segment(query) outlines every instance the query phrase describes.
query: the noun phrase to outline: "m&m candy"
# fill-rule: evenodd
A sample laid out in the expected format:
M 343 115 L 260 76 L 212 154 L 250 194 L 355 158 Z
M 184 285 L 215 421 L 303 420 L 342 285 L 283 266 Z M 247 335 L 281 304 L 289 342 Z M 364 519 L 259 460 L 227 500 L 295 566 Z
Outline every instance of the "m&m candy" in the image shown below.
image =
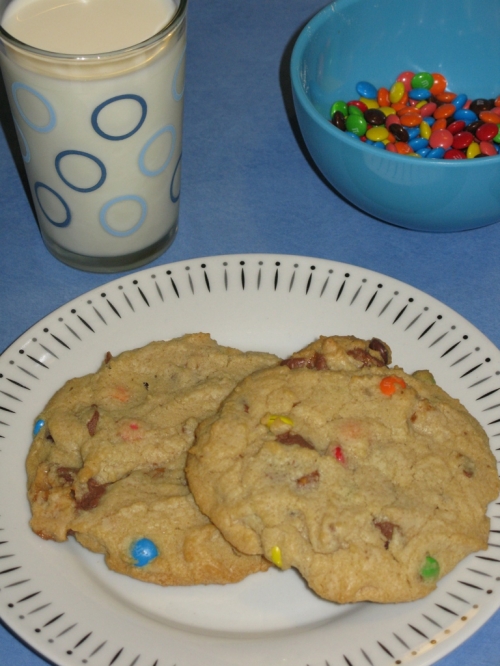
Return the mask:
M 130 550 L 135 566 L 140 567 L 146 566 L 148 564 L 158 556 L 159 552 L 157 547 L 151 539 L 141 538 L 133 543 Z
M 420 570 L 420 575 L 424 580 L 431 581 L 436 580 L 439 576 L 440 568 L 439 564 L 436 559 L 430 556 L 426 556 L 425 560 Z
M 274 546 L 273 548 L 272 546 L 270 558 L 274 565 L 281 569 L 283 566 L 281 550 L 278 546 Z
M 42 419 L 40 419 L 36 421 L 36 422 L 33 429 L 33 435 L 36 436 L 41 430 L 44 426 L 45 425 L 45 421 Z
M 447 90 L 447 80 L 442 73 L 417 72 L 405 71 L 398 75 L 390 87 L 376 88 L 370 81 L 359 81 L 355 87 L 360 98 L 347 101 L 337 100 L 332 104 L 330 118 L 333 125 L 350 136 L 376 148 L 384 148 L 391 152 L 418 158 L 456 160 L 498 156 L 500 152 L 500 95 L 493 99 L 479 98 L 472 100 L 463 92 L 457 93 Z

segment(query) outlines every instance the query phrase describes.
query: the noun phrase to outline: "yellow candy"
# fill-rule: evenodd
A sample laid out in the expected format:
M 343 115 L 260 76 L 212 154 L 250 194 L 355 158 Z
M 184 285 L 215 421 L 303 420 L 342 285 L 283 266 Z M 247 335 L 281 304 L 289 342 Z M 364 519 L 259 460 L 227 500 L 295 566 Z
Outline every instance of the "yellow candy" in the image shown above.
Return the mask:
M 390 100 L 392 104 L 399 102 L 403 98 L 405 91 L 405 87 L 403 83 L 398 81 L 393 84 L 390 90 L 389 95 Z
M 391 107 L 380 107 L 380 109 L 384 114 L 386 117 L 394 114 L 395 113 L 393 108 Z
M 429 124 L 425 121 L 421 121 L 419 128 L 421 137 L 427 139 L 431 136 L 431 128 Z
M 360 101 L 364 103 L 367 107 L 368 108 L 379 108 L 379 104 L 378 103 L 375 99 L 371 99 L 364 97 L 360 97 Z
M 281 551 L 279 547 L 278 546 L 274 546 L 271 550 L 271 560 L 277 567 L 282 568 L 282 560 Z
M 285 416 L 272 414 L 272 416 L 271 414 L 266 422 L 266 426 L 269 427 L 278 419 L 282 422 L 288 425 L 292 426 L 294 425 L 293 420 Z
M 472 142 L 468 147 L 466 153 L 466 157 L 470 159 L 474 158 L 475 157 L 482 152 L 479 146 L 476 142 Z
M 389 132 L 386 127 L 382 126 L 377 126 L 369 129 L 366 133 L 366 138 L 372 141 L 378 142 L 379 141 L 383 141 L 387 139 L 389 135 Z
M 426 105 L 428 103 L 427 100 L 423 100 L 419 102 L 415 105 L 415 108 L 419 109 Z

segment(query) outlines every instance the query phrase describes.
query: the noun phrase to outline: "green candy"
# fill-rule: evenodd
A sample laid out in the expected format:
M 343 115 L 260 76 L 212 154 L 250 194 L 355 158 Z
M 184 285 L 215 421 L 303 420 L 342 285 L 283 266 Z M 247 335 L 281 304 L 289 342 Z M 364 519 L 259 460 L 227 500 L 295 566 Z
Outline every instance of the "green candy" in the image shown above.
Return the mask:
M 352 115 L 365 117 L 364 116 L 363 112 L 358 106 L 354 105 L 349 105 L 348 108 L 348 115 L 350 116 Z
M 333 118 L 334 113 L 337 111 L 341 111 L 341 113 L 345 116 L 343 117 L 347 116 L 348 112 L 347 104 L 343 101 L 339 100 L 341 101 L 335 101 L 330 110 L 330 117 Z
M 439 577 L 440 569 L 439 563 L 434 558 L 430 556 L 426 556 L 425 561 L 423 565 L 420 570 L 420 574 L 423 579 L 429 581 L 437 579 Z
M 434 80 L 432 74 L 425 72 L 422 72 L 415 74 L 411 80 L 411 85 L 413 89 L 417 88 L 421 88 L 429 90 L 433 86 Z
M 349 115 L 346 120 L 346 127 L 347 131 L 351 132 L 357 136 L 361 137 L 366 133 L 367 127 L 367 123 L 365 119 L 361 116 L 355 115 Z

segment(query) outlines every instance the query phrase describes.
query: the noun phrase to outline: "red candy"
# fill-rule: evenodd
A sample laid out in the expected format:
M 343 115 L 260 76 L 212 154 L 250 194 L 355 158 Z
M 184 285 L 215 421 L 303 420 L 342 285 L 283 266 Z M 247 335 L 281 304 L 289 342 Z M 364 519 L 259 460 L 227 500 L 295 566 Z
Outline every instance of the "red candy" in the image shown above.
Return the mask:
M 428 117 L 433 115 L 437 108 L 437 105 L 433 102 L 429 102 L 419 109 L 422 116 L 423 118 Z
M 496 156 L 497 154 L 495 147 L 488 141 L 481 141 L 479 145 L 482 154 L 488 156 Z
M 339 446 L 337 446 L 334 451 L 335 458 L 341 463 L 345 463 L 345 458 L 341 447 Z
M 466 149 L 474 140 L 474 136 L 471 132 L 465 131 L 464 132 L 460 132 L 456 134 L 453 140 L 452 144 L 453 148 L 460 150 Z
M 347 101 L 347 106 L 355 106 L 359 109 L 364 113 L 368 108 L 366 104 L 358 100 L 352 100 L 348 102 Z
M 446 150 L 452 146 L 454 140 L 452 134 L 446 129 L 443 129 L 432 132 L 429 141 L 429 145 L 433 148 L 443 148 Z
M 406 72 L 403 72 L 398 76 L 396 80 L 403 83 L 404 86 L 406 91 L 408 92 L 412 89 L 411 82 L 414 76 L 414 72 L 408 71 L 404 71 Z
M 460 132 L 465 129 L 466 125 L 465 121 L 461 120 L 459 120 L 451 123 L 447 128 L 450 133 L 454 135 Z
M 493 139 L 497 135 L 498 131 L 498 125 L 490 122 L 486 122 L 485 124 L 480 126 L 476 131 L 476 138 L 480 141 L 489 141 Z
M 466 157 L 462 151 L 457 149 L 452 148 L 444 153 L 444 159 L 455 159 L 453 160 L 462 159 L 466 159 Z

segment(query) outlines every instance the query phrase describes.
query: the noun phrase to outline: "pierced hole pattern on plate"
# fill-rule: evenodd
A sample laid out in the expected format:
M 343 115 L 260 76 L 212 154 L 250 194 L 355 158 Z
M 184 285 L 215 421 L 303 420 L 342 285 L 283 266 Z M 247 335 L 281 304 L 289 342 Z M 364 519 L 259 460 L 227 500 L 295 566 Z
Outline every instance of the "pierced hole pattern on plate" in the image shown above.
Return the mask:
M 194 296 L 225 293 L 278 292 L 284 299 L 289 293 L 320 300 L 334 313 L 337 307 L 359 308 L 375 318 L 383 318 L 407 336 L 410 342 L 433 350 L 437 360 L 455 372 L 455 380 L 466 388 L 477 407 L 474 413 L 493 441 L 500 436 L 500 361 L 484 354 L 474 340 L 474 329 L 456 321 L 446 307 L 443 315 L 437 301 L 409 286 L 356 267 L 322 260 L 311 263 L 307 258 L 263 255 L 236 255 L 232 257 L 215 257 L 168 265 L 122 278 L 91 292 L 58 311 L 59 317 L 49 316 L 39 324 L 35 337 L 23 338 L 5 353 L 0 366 L 0 440 L 9 445 L 9 427 L 34 386 L 41 382 L 54 365 L 65 361 L 82 344 L 115 321 L 135 316 L 144 317 L 151 308 L 167 307 L 171 301 L 185 301 L 188 307 Z M 480 611 L 482 598 L 499 593 L 500 571 L 500 501 L 491 520 L 491 538 L 488 550 L 468 557 L 465 572 L 456 581 L 448 576 L 437 590 L 429 596 L 426 610 L 369 645 L 354 648 L 351 654 L 325 656 L 325 666 L 344 663 L 348 666 L 381 666 L 406 663 L 425 653 L 457 632 Z M 36 637 L 32 644 L 43 653 L 43 641 L 58 647 L 66 660 L 99 666 L 173 666 L 166 657 L 134 655 L 123 646 L 111 645 L 99 627 L 81 627 L 72 609 L 60 609 L 41 585 L 32 581 L 6 538 L 0 517 L 0 607 L 5 621 L 14 628 L 27 623 Z M 494 450 L 498 462 L 500 446 Z

